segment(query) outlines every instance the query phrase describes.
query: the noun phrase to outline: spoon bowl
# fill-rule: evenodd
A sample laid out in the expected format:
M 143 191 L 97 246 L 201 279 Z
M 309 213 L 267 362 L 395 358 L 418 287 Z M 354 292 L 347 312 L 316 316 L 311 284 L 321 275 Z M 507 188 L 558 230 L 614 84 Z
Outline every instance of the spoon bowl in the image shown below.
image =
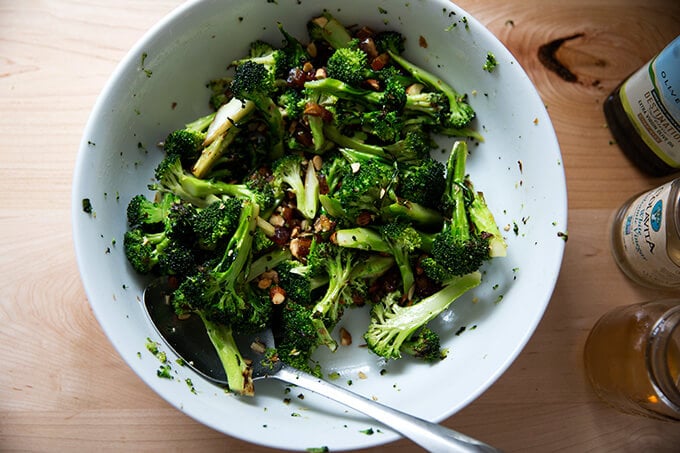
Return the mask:
M 253 381 L 273 378 L 317 393 L 371 417 L 431 452 L 499 452 L 500 450 L 458 432 L 390 408 L 305 372 L 296 369 L 280 361 L 265 358 L 263 350 L 275 347 L 273 332 L 268 329 L 253 335 L 237 338 L 237 343 L 244 358 L 251 361 L 252 375 Z M 203 322 L 198 315 L 180 319 L 175 313 L 171 302 L 172 290 L 166 278 L 155 280 L 146 287 L 143 296 L 145 310 L 152 325 L 170 349 L 198 374 L 217 385 L 228 386 L 226 375 L 219 358 L 206 332 Z

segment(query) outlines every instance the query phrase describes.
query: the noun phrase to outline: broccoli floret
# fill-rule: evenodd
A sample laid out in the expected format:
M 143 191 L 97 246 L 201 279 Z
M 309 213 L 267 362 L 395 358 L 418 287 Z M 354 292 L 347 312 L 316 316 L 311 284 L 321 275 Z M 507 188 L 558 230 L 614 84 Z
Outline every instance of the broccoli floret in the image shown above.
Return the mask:
M 180 156 L 185 166 L 191 166 L 199 157 L 203 148 L 204 141 L 207 136 L 206 132 L 216 116 L 214 112 L 205 116 L 201 117 L 190 123 L 186 124 L 184 128 L 173 131 L 166 138 L 163 144 L 164 151 L 168 154 L 176 154 Z
M 429 208 L 438 209 L 446 186 L 445 167 L 442 163 L 430 157 L 426 157 L 417 164 L 401 167 L 399 184 L 397 190 L 397 196 L 419 204 Z
M 267 124 L 272 138 L 272 153 L 271 157 L 281 157 L 283 154 L 283 140 L 284 128 L 282 115 L 278 107 L 272 98 L 275 90 L 274 79 L 273 74 L 268 70 L 266 66 L 250 61 L 246 61 L 236 67 L 234 78 L 231 87 L 232 91 L 237 99 L 246 100 L 253 102 Z
M 188 271 L 194 262 L 186 243 L 192 235 L 191 219 L 186 216 L 183 205 L 179 204 L 173 194 L 164 194 L 159 204 L 145 199 L 142 195 L 133 197 L 128 205 L 128 219 L 132 228 L 124 234 L 124 250 L 127 260 L 137 272 L 144 274 L 159 270 L 168 274 L 181 274 Z
M 271 74 L 273 78 L 280 78 L 285 77 L 289 68 L 288 64 L 288 60 L 285 53 L 282 50 L 274 48 L 271 44 L 258 40 L 251 43 L 250 47 L 249 56 L 232 61 L 232 66 L 238 66 L 248 62 L 259 64 L 264 66 Z
M 333 243 L 314 240 L 311 245 L 309 254 L 307 258 L 309 270 L 307 275 L 311 277 L 326 277 L 330 280 L 328 286 L 323 296 L 312 308 L 312 321 L 315 326 L 320 344 L 324 344 L 332 351 L 337 350 L 337 342 L 331 337 L 330 333 L 342 314 L 346 305 L 352 302 L 344 297 L 346 288 L 351 282 L 352 269 L 355 262 L 355 255 L 353 251 L 343 247 L 339 247 Z
M 396 111 L 371 111 L 365 113 L 362 117 L 362 125 L 365 131 L 375 136 L 382 141 L 391 143 L 399 140 L 404 125 L 401 117 Z
M 336 230 L 333 239 L 338 246 L 381 253 L 388 253 L 392 255 L 401 275 L 403 290 L 403 294 L 408 295 L 412 288 L 415 279 L 411 262 L 413 252 L 421 246 L 421 236 L 410 224 L 398 221 L 392 221 L 379 226 L 378 231 L 363 227 Z
M 289 88 L 282 92 L 278 99 L 278 103 L 282 108 L 282 115 L 289 120 L 297 119 L 301 116 L 304 110 L 305 98 L 300 91 L 290 88 Z
M 346 47 L 350 44 L 353 39 L 351 34 L 348 29 L 328 12 L 324 12 L 321 16 L 316 17 L 309 21 L 307 25 L 308 34 L 312 40 L 321 41 L 325 41 L 334 49 Z
M 401 352 L 431 363 L 439 361 L 446 357 L 446 353 L 441 348 L 440 338 L 438 334 L 426 326 L 424 326 L 403 343 L 400 349 Z
M 447 163 L 446 189 L 442 198 L 442 203 L 447 214 L 442 231 L 437 234 L 432 245 L 432 256 L 435 262 L 452 275 L 460 276 L 478 270 L 484 261 L 490 258 L 489 240 L 490 235 L 475 229 L 469 218 L 468 208 L 473 195 L 465 185 L 465 169 L 468 150 L 466 143 L 460 141 L 455 143 Z M 427 268 L 436 268 L 433 264 L 429 263 Z M 441 274 L 431 276 L 441 278 Z
M 378 355 L 387 359 L 400 359 L 403 344 L 412 338 L 413 334 L 449 307 L 456 299 L 469 290 L 479 285 L 481 281 L 481 273 L 475 272 L 464 276 L 451 278 L 439 291 L 411 305 L 401 307 L 394 298 L 389 297 L 373 306 L 371 313 L 371 320 L 364 338 L 369 349 Z
M 319 337 L 313 319 L 313 314 L 311 309 L 293 300 L 288 299 L 282 308 L 277 331 L 277 353 L 280 360 L 300 370 L 309 372 L 314 375 L 320 376 L 319 366 L 312 366 L 311 357 L 319 344 Z
M 194 228 L 198 245 L 202 248 L 208 250 L 215 250 L 221 244 L 225 245 L 238 228 L 242 204 L 242 200 L 232 197 L 225 197 L 201 209 L 197 212 L 194 223 Z
M 344 47 L 335 50 L 326 63 L 327 72 L 329 77 L 334 78 L 351 85 L 359 85 L 365 80 L 373 76 L 373 72 L 368 67 L 368 58 L 366 53 L 358 47 Z
M 343 179 L 341 185 L 332 198 L 336 199 L 349 219 L 355 220 L 360 215 L 365 212 L 376 214 L 380 212 L 382 205 L 389 201 L 388 195 L 395 180 L 397 172 L 394 166 L 371 155 L 363 155 L 351 149 L 342 149 L 341 151 L 349 161 L 352 172 L 347 174 Z
M 401 33 L 391 30 L 384 30 L 384 31 L 377 32 L 373 38 L 378 52 L 382 53 L 391 52 L 399 55 L 405 51 L 405 38 Z
M 256 294 L 246 282 L 248 264 L 251 258 L 252 237 L 257 224 L 258 205 L 246 200 L 241 210 L 238 227 L 229 242 L 222 257 L 211 267 L 202 267 L 194 274 L 186 278 L 173 293 L 173 305 L 178 315 L 193 313 L 199 314 L 203 320 L 224 367 L 230 389 L 236 393 L 252 395 L 252 382 L 249 382 L 249 368 L 233 340 L 233 332 L 248 332 L 263 328 L 268 324 L 272 308 L 266 299 Z
M 286 69 L 286 73 L 293 68 L 298 68 L 304 65 L 304 63 L 310 60 L 310 56 L 305 47 L 296 38 L 291 35 L 284 29 L 280 21 L 277 25 L 284 38 L 284 42 L 281 51 L 285 54 L 287 67 Z
M 417 66 L 393 51 L 388 51 L 393 60 L 417 80 L 431 89 L 435 92 L 443 94 L 448 100 L 448 108 L 440 119 L 441 125 L 445 127 L 462 128 L 466 127 L 475 116 L 475 112 L 472 108 L 466 101 L 466 96 L 460 94 L 451 86 L 445 82 L 440 78 Z M 407 99 L 407 107 L 409 102 Z M 440 104 L 437 100 L 436 104 Z
M 300 261 L 289 259 L 279 264 L 275 269 L 278 276 L 278 285 L 286 292 L 286 300 L 291 300 L 299 304 L 307 306 L 312 303 L 311 291 L 312 293 L 312 279 L 303 272 L 295 272 L 296 269 L 302 269 L 304 265 Z
M 318 207 L 319 183 L 316 172 L 310 160 L 304 165 L 305 160 L 303 156 L 295 154 L 288 154 L 275 162 L 273 166 L 273 178 L 272 185 L 284 191 L 287 186 L 295 195 L 296 199 L 296 208 L 308 219 L 313 219 L 316 215 Z
M 392 144 L 386 145 L 384 148 L 393 158 L 400 162 L 415 164 L 430 156 L 430 152 L 434 147 L 433 141 L 427 132 L 420 128 L 415 129 L 409 128 L 402 139 Z
M 171 194 L 166 194 L 161 198 L 160 202 L 155 202 L 150 200 L 143 195 L 139 194 L 131 198 L 126 210 L 128 225 L 132 227 L 143 225 L 151 225 L 163 223 L 168 215 L 170 208 L 175 201 L 175 197 Z
M 217 196 L 226 195 L 247 199 L 257 203 L 262 210 L 270 208 L 276 202 L 270 187 L 266 186 L 258 187 L 255 183 L 251 184 L 250 180 L 245 184 L 232 184 L 216 181 L 200 179 L 185 171 L 182 167 L 178 156 L 166 156 L 159 164 L 154 172 L 157 183 L 150 185 L 151 189 L 174 194 L 180 198 L 197 206 L 203 208 L 215 201 Z

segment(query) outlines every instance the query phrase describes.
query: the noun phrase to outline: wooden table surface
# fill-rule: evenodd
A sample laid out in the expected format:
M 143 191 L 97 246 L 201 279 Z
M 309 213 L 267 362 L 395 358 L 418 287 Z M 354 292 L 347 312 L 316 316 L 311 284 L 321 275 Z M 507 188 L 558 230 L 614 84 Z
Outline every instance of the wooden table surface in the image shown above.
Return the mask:
M 71 180 L 81 134 L 95 100 L 119 60 L 150 26 L 178 5 L 179 1 L 85 0 L 0 0 L 0 364 L 0 451 L 139 451 L 270 451 L 228 437 L 203 426 L 171 407 L 151 390 L 119 358 L 97 324 L 82 288 L 73 250 L 70 219 Z M 680 32 L 680 2 L 673 0 L 460 0 L 458 4 L 480 20 L 513 52 L 536 85 L 550 113 L 561 146 L 569 193 L 569 237 L 563 268 L 553 297 L 539 328 L 515 363 L 487 392 L 444 424 L 511 452 L 680 451 L 680 426 L 621 414 L 600 403 L 590 390 L 583 374 L 582 349 L 588 331 L 599 316 L 612 307 L 670 295 L 635 286 L 621 274 L 609 254 L 608 217 L 628 196 L 668 180 L 645 177 L 628 163 L 610 137 L 602 112 L 602 101 L 624 76 L 640 66 Z M 536 52 L 543 43 L 578 34 L 564 44 L 557 55 L 577 77 L 577 82 L 565 81 L 540 63 Z M 414 450 L 413 445 L 403 439 L 391 446 L 393 452 Z

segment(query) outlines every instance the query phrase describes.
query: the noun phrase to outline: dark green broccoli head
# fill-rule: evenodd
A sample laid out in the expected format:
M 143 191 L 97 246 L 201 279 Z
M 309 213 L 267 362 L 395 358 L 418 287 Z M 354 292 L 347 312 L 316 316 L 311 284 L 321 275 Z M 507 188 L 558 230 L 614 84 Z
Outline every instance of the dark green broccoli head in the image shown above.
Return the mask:
M 429 157 L 427 157 L 420 162 L 420 164 L 409 166 L 400 173 L 400 178 L 397 195 L 408 200 L 430 208 L 438 208 L 443 194 L 446 188 L 445 168 L 444 164 Z
M 381 108 L 386 111 L 392 111 L 401 112 L 405 106 L 407 98 L 406 89 L 396 77 L 390 77 L 385 81 L 383 90 L 380 99 Z
M 309 277 L 303 273 L 297 273 L 292 270 L 299 269 L 304 265 L 296 260 L 286 260 L 275 268 L 278 276 L 279 286 L 285 290 L 286 294 L 286 299 L 294 301 L 299 304 L 308 305 L 312 302 L 311 293 L 311 281 Z
M 240 99 L 248 99 L 254 102 L 261 96 L 268 96 L 274 87 L 274 76 L 265 65 L 250 61 L 246 61 L 236 67 L 234 78 L 231 85 L 231 89 L 235 96 Z
M 211 204 L 207 207 L 198 211 L 194 223 L 194 229 L 199 246 L 204 249 L 209 250 L 215 250 L 221 244 L 225 246 L 238 227 L 242 203 L 242 201 L 233 197 L 226 197 Z
M 402 252 L 410 252 L 420 247 L 421 241 L 421 235 L 412 227 L 410 223 L 397 220 L 383 224 L 379 227 L 379 231 L 382 237 L 390 243 L 392 247 Z
M 374 37 L 376 47 L 380 53 L 384 53 L 390 51 L 396 54 L 400 54 L 404 52 L 405 48 L 405 37 L 399 32 L 390 30 L 386 30 L 377 33 Z
M 159 258 L 158 263 L 161 273 L 169 275 L 184 276 L 191 274 L 195 271 L 196 264 L 194 255 L 191 249 L 188 247 L 178 243 L 172 243 L 167 247 L 165 248 Z
M 298 369 L 317 375 L 319 370 L 316 367 L 312 368 L 310 361 L 311 356 L 319 343 L 316 328 L 312 321 L 312 311 L 303 305 L 289 300 L 282 308 L 281 313 L 281 321 L 277 330 L 277 350 L 279 358 L 284 362 Z
M 405 353 L 428 362 L 436 362 L 442 360 L 445 356 L 441 349 L 440 337 L 436 332 L 425 326 L 418 331 L 409 339 L 402 343 L 401 352 Z
M 392 143 L 399 140 L 404 125 L 402 117 L 395 111 L 369 111 L 362 116 L 362 125 L 365 131 L 375 136 L 383 142 Z
M 165 195 L 159 203 L 147 199 L 146 196 L 140 194 L 133 197 L 128 204 L 126 211 L 128 224 L 132 227 L 140 225 L 150 225 L 164 222 L 167 216 L 169 207 L 173 201 L 174 197 L 170 194 Z
M 346 175 L 342 181 L 342 185 L 336 193 L 336 197 L 346 210 L 355 214 L 361 211 L 366 211 L 373 212 L 377 211 L 387 193 L 388 188 L 394 183 L 394 168 L 376 159 L 353 164 L 353 172 Z
M 460 238 L 445 229 L 435 237 L 432 246 L 432 256 L 441 266 L 455 276 L 461 276 L 478 270 L 484 262 L 490 258 L 489 253 L 489 239 L 480 236 L 472 235 L 464 239 Z
M 290 119 L 296 119 L 301 117 L 305 106 L 305 98 L 300 91 L 290 88 L 289 88 L 280 95 L 278 99 L 278 104 L 283 107 L 286 117 Z
M 136 228 L 126 231 L 124 238 L 124 249 L 127 260 L 136 271 L 142 274 L 149 274 L 157 262 L 155 248 L 153 244 L 146 240 L 146 236 L 141 229 Z
M 206 137 L 206 133 L 183 129 L 172 131 L 166 138 L 163 145 L 164 151 L 168 154 L 175 154 L 180 156 L 184 165 L 192 165 L 198 158 L 203 148 L 203 143 Z
M 335 50 L 328 60 L 326 66 L 328 76 L 342 81 L 351 85 L 359 85 L 367 78 L 368 66 L 366 53 L 361 49 L 354 47 L 344 47 Z

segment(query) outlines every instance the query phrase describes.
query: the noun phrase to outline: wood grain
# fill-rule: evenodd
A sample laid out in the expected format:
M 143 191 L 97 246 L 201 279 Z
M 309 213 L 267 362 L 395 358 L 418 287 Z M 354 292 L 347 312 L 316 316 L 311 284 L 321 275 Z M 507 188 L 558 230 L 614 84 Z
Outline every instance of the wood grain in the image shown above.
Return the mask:
M 70 218 L 71 178 L 81 134 L 95 99 L 118 62 L 144 32 L 180 3 L 176 1 L 30 1 L 16 2 L 0 1 L 0 218 L 0 340 L 3 371 L 0 375 L 0 451 L 183 451 L 270 451 L 225 436 L 195 422 L 162 401 L 122 362 L 98 326 L 83 292 L 73 252 Z M 563 269 L 549 307 L 533 338 L 509 370 L 481 397 L 444 423 L 509 451 L 533 452 L 634 451 L 677 452 L 680 438 L 679 426 L 620 414 L 596 400 L 585 381 L 580 357 L 585 337 L 596 319 L 611 307 L 669 295 L 637 287 L 624 278 L 610 257 L 607 226 L 613 210 L 632 194 L 659 184 L 664 180 L 645 177 L 629 164 L 612 141 L 602 113 L 602 102 L 619 81 L 643 63 L 680 32 L 680 3 L 675 1 L 587 0 L 460 0 L 458 4 L 481 21 L 513 52 L 538 88 L 552 118 L 563 153 L 569 193 L 569 238 Z M 561 46 L 556 56 L 577 76 L 578 82 L 566 82 L 541 64 L 537 55 L 541 44 L 581 33 Z M 414 450 L 411 444 L 403 440 L 392 444 L 393 452 Z

